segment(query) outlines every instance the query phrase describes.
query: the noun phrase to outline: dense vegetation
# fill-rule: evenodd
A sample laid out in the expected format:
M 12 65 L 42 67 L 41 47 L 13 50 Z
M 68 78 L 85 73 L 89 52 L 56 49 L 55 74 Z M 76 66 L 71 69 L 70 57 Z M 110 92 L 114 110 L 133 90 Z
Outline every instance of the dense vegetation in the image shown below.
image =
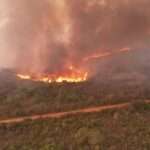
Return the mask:
M 128 109 L 116 110 L 111 110 L 100 113 L 72 116 L 66 116 L 65 118 L 34 121 L 27 120 L 26 122 L 19 124 L 0 125 L 0 150 L 149 150 L 150 148 L 150 104 L 145 104 L 141 102 L 146 99 L 150 99 L 150 86 L 148 80 L 144 78 L 140 81 L 139 78 L 122 78 L 115 76 L 115 78 L 109 76 L 103 77 L 99 76 L 97 80 L 92 80 L 85 82 L 76 84 L 74 83 L 64 83 L 58 84 L 56 83 L 48 84 L 17 79 L 14 73 L 7 70 L 0 73 L 0 119 L 36 114 L 41 114 L 49 112 L 64 111 L 92 106 L 107 104 L 120 103 L 128 101 L 133 104 Z
M 136 101 L 150 98 L 150 87 L 149 82 L 143 81 L 134 80 L 128 79 L 124 80 L 120 79 L 105 78 L 105 79 L 101 78 L 97 81 L 89 81 L 82 83 L 74 84 L 76 83 L 62 83 L 60 84 L 56 83 L 48 84 L 29 81 L 25 80 L 21 80 L 17 79 L 13 73 L 8 71 L 3 71 L 5 72 L 0 73 L 0 117 L 1 119 L 9 117 L 22 116 L 34 114 L 39 114 L 49 112 L 63 111 L 86 107 L 89 106 L 93 106 L 103 104 L 121 103 L 122 102 L 129 101 L 133 102 Z
M 69 116 L 61 119 L 57 119 L 34 121 L 27 121 L 21 124 L 5 125 L 0 125 L 0 149 L 3 150 L 150 150 L 150 118 L 149 120 L 150 113 L 150 105 L 141 103 L 133 104 L 129 109 L 115 110 L 111 110 L 100 113 L 91 114 L 75 116 Z

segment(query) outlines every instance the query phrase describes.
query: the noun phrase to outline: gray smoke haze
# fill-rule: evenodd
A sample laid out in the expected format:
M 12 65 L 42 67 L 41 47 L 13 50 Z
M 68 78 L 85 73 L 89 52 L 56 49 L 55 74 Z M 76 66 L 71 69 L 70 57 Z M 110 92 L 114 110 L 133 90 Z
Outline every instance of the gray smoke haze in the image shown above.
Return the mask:
M 46 72 L 51 73 L 56 72 L 60 72 L 67 69 L 70 64 L 74 65 L 76 67 L 89 69 L 92 61 L 85 62 L 84 59 L 92 55 L 115 51 L 122 49 L 128 48 L 132 50 L 141 50 L 149 49 L 150 45 L 150 0 L 74 0 L 12 0 L 1 0 L 0 5 L 0 67 L 13 67 L 19 70 L 40 73 Z M 136 62 L 139 63 L 144 64 L 144 60 L 142 58 L 142 62 Z M 100 71 L 100 67 L 95 68 Z M 145 50 L 143 53 L 145 57 Z M 93 65 L 97 66 L 99 65 L 95 64 Z

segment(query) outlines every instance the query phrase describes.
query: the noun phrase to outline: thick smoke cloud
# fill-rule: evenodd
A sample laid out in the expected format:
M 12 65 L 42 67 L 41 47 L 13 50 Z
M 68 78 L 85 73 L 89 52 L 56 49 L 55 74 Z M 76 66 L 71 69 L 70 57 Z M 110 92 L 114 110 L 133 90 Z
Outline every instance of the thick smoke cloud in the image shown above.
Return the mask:
M 0 5 L 0 12 L 2 12 L 0 16 L 0 33 L 1 31 L 0 40 L 0 66 L 10 66 L 16 68 L 21 71 L 25 71 L 37 73 L 47 73 L 60 72 L 66 70 L 70 64 L 81 68 L 88 68 L 91 62 L 84 62 L 85 58 L 92 55 L 115 51 L 119 51 L 120 49 L 129 48 L 133 50 L 140 49 L 148 49 L 150 46 L 150 8 L 149 10 L 150 0 L 75 0 L 29 0 L 31 1 L 23 0 L 1 0 Z
M 82 0 L 76 1 L 72 0 L 71 8 L 72 16 L 74 19 L 74 32 L 75 34 L 73 38 L 74 44 L 77 48 L 78 51 L 82 51 L 84 57 L 88 53 L 92 53 L 96 50 L 102 51 L 119 49 L 127 47 L 147 47 L 149 43 L 148 38 L 149 40 L 150 20 L 150 9 L 149 11 L 150 2 L 147 0 L 135 0 L 131 1 L 123 0 L 122 1 L 118 0 L 92 0 L 94 1 L 88 0 L 86 1 Z

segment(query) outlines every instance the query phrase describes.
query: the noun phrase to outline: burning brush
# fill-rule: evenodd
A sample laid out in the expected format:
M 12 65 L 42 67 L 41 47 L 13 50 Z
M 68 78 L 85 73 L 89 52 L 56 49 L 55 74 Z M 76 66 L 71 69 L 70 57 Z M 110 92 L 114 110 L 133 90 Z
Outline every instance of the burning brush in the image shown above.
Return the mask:
M 49 74 L 35 74 L 21 73 L 17 74 L 17 77 L 21 79 L 26 80 L 38 81 L 47 83 L 58 82 L 56 83 L 66 82 L 70 82 L 74 83 L 86 81 L 87 80 L 88 74 L 87 72 L 75 69 L 73 66 L 70 66 L 68 70 L 68 71 L 61 72 L 57 73 Z

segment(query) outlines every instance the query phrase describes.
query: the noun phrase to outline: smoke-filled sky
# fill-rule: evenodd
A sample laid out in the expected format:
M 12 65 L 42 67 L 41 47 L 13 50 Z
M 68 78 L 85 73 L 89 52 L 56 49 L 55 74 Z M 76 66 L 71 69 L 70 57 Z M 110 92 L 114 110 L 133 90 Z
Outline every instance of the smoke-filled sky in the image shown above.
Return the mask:
M 129 49 L 133 50 L 140 49 L 149 49 L 150 45 L 150 0 L 0 0 L 0 67 L 14 67 L 22 71 L 39 72 L 57 72 L 65 70 L 71 65 L 76 67 L 85 68 L 91 62 L 85 62 L 86 58 L 90 56 L 97 55 L 110 52 L 119 51 L 123 49 Z

